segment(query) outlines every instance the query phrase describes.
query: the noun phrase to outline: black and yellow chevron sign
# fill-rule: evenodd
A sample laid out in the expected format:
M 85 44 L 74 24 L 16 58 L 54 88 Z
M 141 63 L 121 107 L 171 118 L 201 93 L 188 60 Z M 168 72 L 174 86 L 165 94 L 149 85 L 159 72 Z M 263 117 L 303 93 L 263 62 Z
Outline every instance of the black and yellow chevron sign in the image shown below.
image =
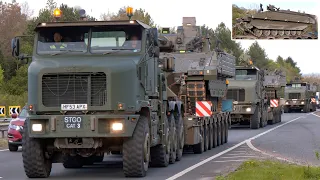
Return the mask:
M 0 117 L 5 117 L 6 115 L 6 110 L 5 106 L 0 106 Z
M 21 107 L 19 106 L 9 106 L 9 114 L 11 115 L 15 113 L 18 114 L 20 114 L 21 110 Z

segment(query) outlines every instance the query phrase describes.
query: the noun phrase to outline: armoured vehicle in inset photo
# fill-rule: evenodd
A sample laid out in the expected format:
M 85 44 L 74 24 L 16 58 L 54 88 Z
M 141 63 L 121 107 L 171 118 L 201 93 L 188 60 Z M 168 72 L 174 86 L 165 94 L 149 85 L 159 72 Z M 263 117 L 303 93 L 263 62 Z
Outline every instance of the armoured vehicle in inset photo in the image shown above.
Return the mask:
M 267 5 L 267 11 L 263 11 L 262 4 L 258 12 L 251 15 L 247 15 L 244 17 L 237 18 L 235 24 L 233 24 L 233 30 L 232 38 L 235 39 L 318 39 L 318 21 L 316 15 L 309 14 L 302 12 L 298 12 L 287 10 L 283 10 L 272 5 Z
M 316 93 L 315 89 L 312 88 L 310 83 L 301 81 L 301 79 L 297 77 L 289 83 L 286 84 L 285 91 L 285 97 L 286 103 L 285 101 L 284 111 L 285 113 L 289 113 L 293 111 L 297 111 L 299 112 L 303 111 L 305 113 L 315 111 L 316 109 L 315 105 L 313 105 L 312 100 L 312 98 L 314 98 Z
M 178 28 L 178 33 L 172 36 L 163 33 L 158 36 L 158 29 L 137 20 L 60 22 L 47 22 L 39 23 L 35 29 L 34 45 L 32 59 L 28 71 L 28 109 L 29 115 L 25 121 L 24 128 L 22 156 L 23 164 L 26 175 L 30 178 L 46 178 L 50 176 L 53 163 L 62 163 L 65 168 L 77 168 L 103 161 L 105 153 L 121 154 L 123 161 L 123 172 L 126 177 L 145 177 L 149 167 L 164 167 L 181 160 L 185 146 L 192 146 L 194 153 L 199 153 L 228 142 L 228 131 L 230 123 L 230 111 L 222 112 L 221 108 L 227 88 L 226 79 L 234 77 L 235 57 L 217 49 L 210 51 L 209 39 L 203 39 L 198 27 L 195 23 L 195 18 L 183 18 L 183 26 Z M 20 53 L 20 37 L 12 39 L 12 55 L 20 60 L 29 57 Z M 57 19 L 62 16 L 60 10 L 55 10 Z M 127 13 L 130 19 L 132 15 L 132 8 L 128 8 Z
M 278 70 L 271 71 L 265 68 L 264 73 L 264 80 L 263 84 L 266 92 L 267 101 L 268 105 L 268 116 L 267 116 L 269 125 L 270 124 L 274 124 L 280 122 L 281 122 L 282 108 L 280 96 L 281 92 L 283 92 L 284 88 L 286 85 L 286 75 L 284 71 Z
M 251 129 L 256 129 L 265 127 L 267 124 L 267 110 L 268 108 L 267 99 L 265 99 L 265 90 L 263 85 L 264 79 L 264 72 L 253 65 L 251 60 L 250 64 L 245 66 L 236 66 L 236 74 L 234 79 L 229 79 L 228 91 L 227 95 L 227 99 L 233 99 L 233 110 L 231 114 L 231 118 L 232 124 L 249 125 Z

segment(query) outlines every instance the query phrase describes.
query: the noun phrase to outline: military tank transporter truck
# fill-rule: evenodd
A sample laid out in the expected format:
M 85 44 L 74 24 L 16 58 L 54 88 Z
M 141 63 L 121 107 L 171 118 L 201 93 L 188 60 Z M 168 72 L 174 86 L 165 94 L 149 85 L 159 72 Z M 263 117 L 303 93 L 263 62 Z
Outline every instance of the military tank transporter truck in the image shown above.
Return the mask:
M 287 10 L 281 10 L 280 8 L 276 8 L 272 5 L 267 5 L 267 11 L 263 11 L 263 9 L 252 15 L 248 15 L 244 17 L 238 18 L 236 23 L 233 27 L 233 39 L 318 39 L 318 24 L 316 15 L 309 14 L 302 12 L 298 12 Z
M 264 69 L 264 80 L 263 84 L 265 89 L 268 102 L 268 116 L 267 116 L 269 125 L 270 124 L 274 124 L 280 122 L 281 122 L 282 108 L 281 104 L 280 103 L 280 92 L 285 89 L 284 88 L 286 85 L 286 77 L 285 72 L 278 70 L 273 71 L 269 71 L 267 68 L 265 71 Z
M 296 77 L 296 78 L 289 83 L 286 84 L 285 91 L 285 97 L 286 103 L 285 101 L 284 111 L 285 113 L 289 113 L 293 111 L 302 111 L 305 113 L 315 110 L 311 98 L 315 97 L 315 91 L 310 88 L 310 83 L 301 81 L 301 79 Z
M 267 125 L 267 110 L 268 108 L 267 101 L 265 98 L 265 90 L 263 85 L 264 79 L 264 72 L 253 65 L 251 60 L 249 64 L 250 65 L 236 66 L 236 74 L 234 79 L 229 79 L 229 84 L 228 88 L 227 99 L 233 99 L 233 110 L 231 114 L 231 118 L 232 124 L 249 125 L 251 129 L 256 129 L 264 127 Z
M 64 168 L 80 168 L 103 160 L 105 152 L 120 151 L 123 157 L 123 172 L 126 177 L 141 177 L 146 176 L 149 166 L 156 167 L 165 167 L 172 163 L 181 160 L 184 144 L 194 144 L 196 153 L 203 151 L 204 142 L 203 127 L 212 129 L 215 124 L 224 136 L 219 138 L 226 142 L 228 114 L 218 112 L 214 114 L 209 111 L 210 117 L 202 118 L 208 121 L 200 120 L 197 116 L 186 115 L 186 108 L 194 105 L 185 106 L 186 96 L 181 101 L 179 92 L 183 90 L 188 93 L 199 93 L 186 87 L 196 85 L 193 89 L 200 90 L 199 95 L 205 91 L 200 87 L 203 80 L 207 82 L 212 78 L 218 79 L 221 75 L 233 74 L 232 68 L 227 70 L 217 63 L 228 63 L 228 56 L 222 52 L 209 52 L 212 66 L 203 65 L 199 73 L 205 74 L 192 81 L 193 75 L 188 76 L 188 72 L 184 73 L 187 77 L 186 84 L 171 86 L 172 79 L 175 75 L 174 58 L 162 54 L 160 59 L 160 51 L 158 37 L 158 30 L 136 20 L 110 21 L 92 21 L 60 22 L 50 22 L 40 23 L 36 26 L 33 52 L 32 57 L 20 54 L 20 38 L 16 37 L 11 41 L 13 55 L 19 59 L 32 58 L 28 71 L 28 107 L 29 115 L 26 119 L 24 126 L 22 158 L 25 172 L 28 178 L 45 178 L 50 176 L 53 163 L 63 163 Z M 61 17 L 61 11 L 57 9 L 54 14 L 57 18 Z M 132 15 L 132 8 L 127 8 L 129 19 Z M 221 89 L 225 88 L 224 80 L 220 80 Z M 189 58 L 201 59 L 197 55 Z M 188 129 L 188 124 L 194 128 Z M 204 52 L 201 57 L 206 57 Z M 214 141 L 209 147 L 214 146 Z
M 226 79 L 235 76 L 235 57 L 225 52 L 220 50 L 218 44 L 214 51 L 210 51 L 209 38 L 203 40 L 200 27 L 196 25 L 196 17 L 183 17 L 183 26 L 178 26 L 176 34 L 171 34 L 169 28 L 163 28 L 159 37 L 160 47 L 160 59 L 175 58 L 175 71 L 167 77 L 169 86 L 173 92 L 184 104 L 184 113 L 185 147 L 192 147 L 195 153 L 200 153 L 225 143 L 228 141 L 228 131 L 230 124 L 230 112 L 221 108 L 224 103 L 227 88 Z

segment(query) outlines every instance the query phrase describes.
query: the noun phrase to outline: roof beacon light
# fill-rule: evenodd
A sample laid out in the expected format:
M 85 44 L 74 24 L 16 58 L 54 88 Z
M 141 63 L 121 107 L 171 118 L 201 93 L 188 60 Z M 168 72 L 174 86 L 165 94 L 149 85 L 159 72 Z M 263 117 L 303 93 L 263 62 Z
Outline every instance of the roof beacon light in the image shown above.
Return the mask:
M 60 18 L 62 14 L 62 11 L 59 9 L 55 9 L 53 13 L 54 17 L 56 18 Z
M 131 18 L 133 15 L 133 8 L 131 7 L 127 7 L 126 11 L 127 15 L 129 18 L 130 21 L 131 19 Z

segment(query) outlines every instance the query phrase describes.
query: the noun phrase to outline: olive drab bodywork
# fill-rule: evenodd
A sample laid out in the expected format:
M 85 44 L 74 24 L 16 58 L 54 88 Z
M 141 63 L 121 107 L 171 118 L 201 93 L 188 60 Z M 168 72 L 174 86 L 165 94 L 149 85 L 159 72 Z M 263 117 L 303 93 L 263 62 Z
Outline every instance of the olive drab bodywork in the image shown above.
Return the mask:
M 285 91 L 285 100 L 284 112 L 287 113 L 294 111 L 302 111 L 306 113 L 316 111 L 316 103 L 315 99 L 317 88 L 317 86 L 301 80 L 302 79 L 297 77 L 289 83 L 286 84 Z
M 270 124 L 274 124 L 280 122 L 281 122 L 281 117 L 283 106 L 281 103 L 281 92 L 283 92 L 286 85 L 286 76 L 285 71 L 278 70 L 272 71 L 267 70 L 269 69 L 265 69 L 264 72 L 264 84 L 263 82 L 266 92 L 266 97 L 268 105 L 268 116 L 267 116 L 269 125 Z
M 229 112 L 218 112 L 218 110 L 209 110 L 210 117 L 197 117 L 190 114 L 194 109 L 195 104 L 194 100 L 198 99 L 197 95 L 203 98 L 202 102 L 210 106 L 209 100 L 222 96 L 226 89 L 225 79 L 234 75 L 235 57 L 218 50 L 200 53 L 199 49 L 205 49 L 200 35 L 194 38 L 192 33 L 186 36 L 180 36 L 187 45 L 169 53 L 163 53 L 163 34 L 158 35 L 158 29 L 149 26 L 137 20 L 131 20 L 133 8 L 129 7 L 126 12 L 130 20 L 116 21 L 87 21 L 83 11 L 80 12 L 82 21 L 70 22 L 59 22 L 58 19 L 64 14 L 55 9 L 56 21 L 39 23 L 35 29 L 34 46 L 32 56 L 20 56 L 19 50 L 19 37 L 12 40 L 12 54 L 19 59 L 31 57 L 32 61 L 28 70 L 28 105 L 29 115 L 25 122 L 22 154 L 25 173 L 30 178 L 45 178 L 50 176 L 53 163 L 63 163 L 64 168 L 76 168 L 102 161 L 105 153 L 122 154 L 123 158 L 123 171 L 126 177 L 145 177 L 149 167 L 164 167 L 181 160 L 185 145 L 194 144 L 195 153 L 200 153 L 204 150 L 228 142 Z M 194 70 L 191 62 L 185 65 L 179 56 L 201 64 Z M 178 29 L 191 33 L 188 23 Z M 190 43 L 196 47 L 194 52 L 190 52 Z M 62 42 L 67 45 L 63 49 L 59 48 Z M 177 53 L 183 50 L 185 55 Z M 210 61 L 209 65 L 202 63 Z M 197 70 L 202 73 L 194 74 Z M 53 44 L 57 48 L 50 48 Z M 203 92 L 208 93 L 203 97 Z M 204 86 L 208 87 L 204 92 Z
M 302 12 L 298 12 L 287 10 L 281 10 L 280 8 L 276 8 L 272 5 L 267 5 L 267 11 L 263 11 L 262 4 L 260 10 L 256 13 L 252 15 L 248 15 L 244 17 L 238 18 L 236 23 L 233 27 L 233 39 L 318 39 L 318 24 L 316 15 L 309 14 Z
M 226 100 L 225 97 L 227 88 L 226 79 L 234 77 L 235 73 L 235 57 L 219 49 L 218 44 L 212 51 L 209 42 L 209 38 L 203 36 L 201 29 L 197 26 L 195 17 L 183 17 L 183 21 L 182 26 L 178 26 L 176 34 L 170 32 L 169 28 L 163 28 L 159 36 L 160 50 L 160 59 L 166 62 L 171 59 L 175 59 L 174 72 L 167 77 L 171 93 L 175 95 L 175 98 L 181 99 L 184 105 L 184 118 L 183 118 L 185 138 L 184 144 L 186 148 L 193 148 L 194 153 L 200 153 L 225 143 L 228 141 L 228 131 L 230 124 L 230 112 L 221 108 Z M 171 63 L 164 63 L 164 67 L 171 67 Z
M 265 127 L 267 124 L 267 111 L 268 107 L 267 103 L 267 99 L 265 99 L 265 90 L 263 85 L 264 79 L 264 72 L 256 67 L 251 63 L 248 65 L 236 66 L 236 73 L 235 78 L 229 79 L 229 83 L 227 97 L 229 99 L 233 99 L 233 110 L 231 116 L 232 124 L 249 125 L 253 129 L 257 129 L 261 127 Z

